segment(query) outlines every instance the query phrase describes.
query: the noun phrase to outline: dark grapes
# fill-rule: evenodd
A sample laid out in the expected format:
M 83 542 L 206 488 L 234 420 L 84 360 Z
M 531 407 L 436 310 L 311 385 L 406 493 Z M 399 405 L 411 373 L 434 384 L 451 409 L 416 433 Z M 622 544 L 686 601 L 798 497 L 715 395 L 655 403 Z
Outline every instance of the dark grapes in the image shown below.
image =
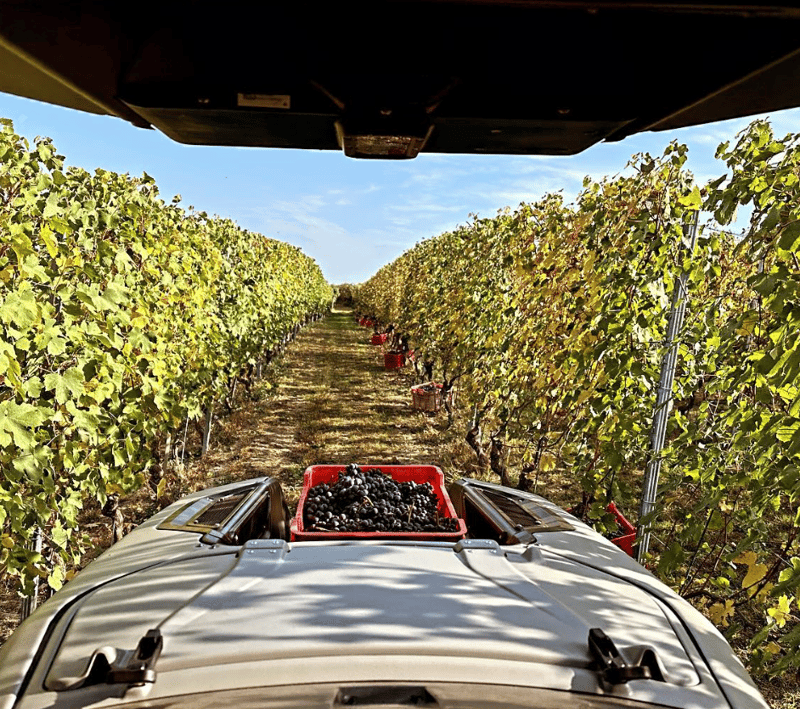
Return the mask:
M 362 470 L 357 464 L 349 464 L 333 484 L 321 483 L 309 489 L 304 505 L 303 527 L 308 531 L 349 532 L 451 532 L 459 530 L 457 519 L 441 516 L 438 511 L 438 499 L 430 483 L 399 482 L 377 469 Z

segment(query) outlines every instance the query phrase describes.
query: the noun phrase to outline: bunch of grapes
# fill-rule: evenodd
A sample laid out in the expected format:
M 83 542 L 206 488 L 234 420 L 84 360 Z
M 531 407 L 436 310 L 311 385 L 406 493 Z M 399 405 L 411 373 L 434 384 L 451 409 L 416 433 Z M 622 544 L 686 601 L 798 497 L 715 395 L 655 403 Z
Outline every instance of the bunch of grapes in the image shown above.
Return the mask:
M 389 476 L 376 469 L 361 470 L 357 464 L 349 464 L 334 484 L 320 483 L 309 490 L 304 506 L 304 528 L 309 531 L 372 532 L 457 532 L 458 524 L 456 519 L 440 516 L 438 512 L 438 499 L 430 483 L 398 482 Z

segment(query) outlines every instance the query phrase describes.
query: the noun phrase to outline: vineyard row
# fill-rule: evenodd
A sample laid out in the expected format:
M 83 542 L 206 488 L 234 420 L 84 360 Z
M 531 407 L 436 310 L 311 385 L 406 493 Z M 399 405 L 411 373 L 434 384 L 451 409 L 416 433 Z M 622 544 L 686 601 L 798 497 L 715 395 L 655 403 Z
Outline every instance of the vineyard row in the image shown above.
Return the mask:
M 632 512 L 639 509 L 643 473 L 652 457 L 650 435 L 671 304 L 680 278 L 687 279 L 686 320 L 677 342 L 677 369 L 662 465 L 649 567 L 708 614 L 736 642 L 749 642 L 752 669 L 779 673 L 800 665 L 800 626 L 796 616 L 800 574 L 800 550 L 797 537 L 800 498 L 800 136 L 775 137 L 767 122 L 759 121 L 717 151 L 727 174 L 700 186 L 686 169 L 687 148 L 672 143 L 660 158 L 637 154 L 622 175 L 597 181 L 587 179 L 577 200 L 569 205 L 556 193 L 423 241 L 352 291 L 358 311 L 377 319 L 415 352 L 424 379 L 437 378 L 445 395 L 454 386 L 469 423 L 466 437 L 482 467 L 492 470 L 504 483 L 548 493 L 542 482 L 572 481 L 584 492 L 577 512 L 603 528 L 614 520 L 604 509 L 611 499 Z M 725 232 L 739 210 L 750 210 L 746 234 L 736 238 Z M 702 224 L 694 249 L 687 234 L 699 211 Z
M 110 495 L 130 492 L 148 483 L 157 490 L 164 452 L 186 426 L 232 395 L 238 381 L 246 386 L 302 324 L 328 311 L 334 294 L 315 262 L 295 247 L 242 229 L 232 222 L 163 202 L 151 177 L 135 178 L 102 170 L 67 169 L 49 139 L 37 139 L 32 147 L 4 120 L 0 134 L 0 447 L 0 572 L 18 576 L 25 592 L 39 576 L 57 590 L 83 550 L 77 516 L 88 499 L 104 503 Z M 31 542 L 42 529 L 52 567 Z

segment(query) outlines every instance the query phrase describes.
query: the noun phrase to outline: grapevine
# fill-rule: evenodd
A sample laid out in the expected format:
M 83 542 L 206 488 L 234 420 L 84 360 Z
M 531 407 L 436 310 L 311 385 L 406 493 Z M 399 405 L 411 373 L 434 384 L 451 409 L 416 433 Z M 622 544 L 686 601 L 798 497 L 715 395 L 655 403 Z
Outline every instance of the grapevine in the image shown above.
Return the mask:
M 482 464 L 507 481 L 504 454 L 508 443 L 515 445 L 518 486 L 534 490 L 538 479 L 557 473 L 576 482 L 583 492 L 580 509 L 603 530 L 614 526 L 604 507 L 612 499 L 627 509 L 638 509 L 672 290 L 682 273 L 689 278 L 688 318 L 681 334 L 672 412 L 668 427 L 651 567 L 732 636 L 750 644 L 752 670 L 779 673 L 800 665 L 800 632 L 795 613 L 800 580 L 800 390 L 800 319 L 797 305 L 800 288 L 800 135 L 776 139 L 767 123 L 760 120 L 717 151 L 728 171 L 721 177 L 699 186 L 685 167 L 687 148 L 672 143 L 661 156 L 635 155 L 621 176 L 587 181 L 574 204 L 553 193 L 422 242 L 353 290 L 357 309 L 394 326 L 445 383 L 458 381 L 459 399 L 469 421 L 466 437 Z M 738 240 L 726 230 L 740 207 L 752 210 L 748 232 Z M 699 210 L 703 222 L 694 254 L 688 251 L 686 229 Z
M 3 120 L 0 141 L 0 463 L 0 571 L 20 577 L 23 592 L 31 592 L 33 578 L 42 576 L 57 590 L 83 550 L 77 515 L 90 499 L 103 504 L 109 495 L 132 492 L 146 483 L 158 486 L 164 449 L 171 435 L 230 394 L 231 389 L 310 318 L 329 310 L 333 293 L 316 264 L 296 248 L 241 229 L 230 220 L 215 218 L 162 201 L 151 177 L 136 178 L 103 170 L 66 169 L 50 139 L 37 139 L 32 147 Z M 52 565 L 30 543 L 36 529 L 45 530 L 48 551 L 56 556 Z

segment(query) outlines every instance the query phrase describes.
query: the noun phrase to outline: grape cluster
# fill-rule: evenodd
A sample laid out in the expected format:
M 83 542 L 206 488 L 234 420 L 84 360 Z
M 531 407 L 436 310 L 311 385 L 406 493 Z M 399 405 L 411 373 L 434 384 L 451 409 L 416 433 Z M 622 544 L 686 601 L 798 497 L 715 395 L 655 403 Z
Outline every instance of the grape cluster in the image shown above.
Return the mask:
M 457 532 L 458 524 L 456 519 L 440 516 L 438 512 L 438 499 L 430 483 L 399 482 L 377 469 L 362 471 L 358 465 L 350 463 L 333 484 L 321 483 L 309 489 L 304 505 L 304 529 L 311 531 L 368 532 Z

